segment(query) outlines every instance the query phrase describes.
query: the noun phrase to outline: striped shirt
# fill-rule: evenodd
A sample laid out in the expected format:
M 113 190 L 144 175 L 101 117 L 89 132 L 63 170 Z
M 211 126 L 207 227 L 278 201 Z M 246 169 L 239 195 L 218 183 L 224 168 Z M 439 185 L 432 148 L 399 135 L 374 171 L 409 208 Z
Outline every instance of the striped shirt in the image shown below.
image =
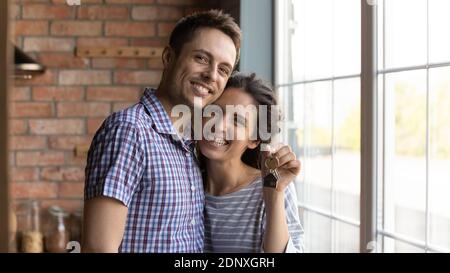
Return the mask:
M 205 252 L 244 252 L 249 253 L 262 252 L 262 245 L 265 228 L 265 219 L 266 215 L 262 192 L 262 179 L 260 177 L 244 188 L 238 191 L 221 196 L 205 195 Z M 292 183 L 285 189 L 285 208 L 288 227 L 290 238 L 286 248 L 285 252 L 303 252 L 303 229 L 299 221 L 296 197 L 294 185 Z
M 177 137 L 170 118 L 155 95 L 154 90 L 146 89 L 139 103 L 127 109 L 113 114 L 107 118 L 96 134 L 90 147 L 86 169 L 85 192 L 85 200 L 100 196 L 110 197 L 118 200 L 129 208 L 124 233 L 119 252 L 202 252 L 204 233 L 203 213 L 204 207 L 204 193 L 201 175 L 194 153 L 194 143 Z

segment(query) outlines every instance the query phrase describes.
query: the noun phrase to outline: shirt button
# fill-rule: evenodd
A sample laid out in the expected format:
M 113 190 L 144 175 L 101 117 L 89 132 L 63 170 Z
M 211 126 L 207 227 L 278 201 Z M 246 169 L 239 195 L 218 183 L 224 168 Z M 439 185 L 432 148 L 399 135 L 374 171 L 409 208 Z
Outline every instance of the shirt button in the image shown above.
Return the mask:
M 195 225 L 195 219 L 192 219 L 191 221 L 191 225 Z
M 192 191 L 195 191 L 196 188 L 194 188 L 196 187 L 192 185 L 191 188 Z
M 185 154 L 188 158 L 190 156 L 190 152 L 186 152 Z

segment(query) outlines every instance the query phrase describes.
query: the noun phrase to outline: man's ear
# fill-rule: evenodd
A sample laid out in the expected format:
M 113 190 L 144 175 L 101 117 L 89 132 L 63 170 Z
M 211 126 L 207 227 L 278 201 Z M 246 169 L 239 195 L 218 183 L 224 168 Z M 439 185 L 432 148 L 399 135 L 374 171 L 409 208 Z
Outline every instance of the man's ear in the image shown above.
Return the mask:
M 174 53 L 173 49 L 169 46 L 166 46 L 163 51 L 162 56 L 162 60 L 164 68 L 167 68 L 169 65 L 172 60 L 173 62 L 174 57 Z
M 258 140 L 251 140 L 250 142 L 249 140 L 248 148 L 251 149 L 255 149 L 260 143 L 260 141 Z

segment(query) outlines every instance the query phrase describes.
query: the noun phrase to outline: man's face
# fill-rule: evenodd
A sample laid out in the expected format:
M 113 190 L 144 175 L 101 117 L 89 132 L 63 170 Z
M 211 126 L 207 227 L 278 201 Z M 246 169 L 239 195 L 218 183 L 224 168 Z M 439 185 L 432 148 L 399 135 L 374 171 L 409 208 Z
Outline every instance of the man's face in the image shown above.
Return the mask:
M 184 104 L 193 107 L 203 107 L 215 101 L 222 93 L 228 79 L 232 72 L 237 55 L 235 46 L 231 38 L 219 30 L 212 28 L 200 28 L 195 33 L 195 37 L 189 42 L 184 44 L 178 56 L 172 56 L 170 61 L 165 63 L 165 67 L 170 90 L 170 96 L 176 104 Z M 201 105 L 194 105 L 194 101 L 198 101 L 201 99 Z

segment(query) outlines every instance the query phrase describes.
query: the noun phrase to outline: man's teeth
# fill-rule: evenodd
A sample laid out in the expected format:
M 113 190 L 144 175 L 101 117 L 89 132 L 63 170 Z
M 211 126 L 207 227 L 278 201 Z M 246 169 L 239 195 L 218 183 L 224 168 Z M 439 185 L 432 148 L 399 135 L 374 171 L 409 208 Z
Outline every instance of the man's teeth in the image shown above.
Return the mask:
M 208 93 L 209 91 L 209 90 L 201 85 L 194 83 L 193 85 L 199 92 L 204 93 Z

